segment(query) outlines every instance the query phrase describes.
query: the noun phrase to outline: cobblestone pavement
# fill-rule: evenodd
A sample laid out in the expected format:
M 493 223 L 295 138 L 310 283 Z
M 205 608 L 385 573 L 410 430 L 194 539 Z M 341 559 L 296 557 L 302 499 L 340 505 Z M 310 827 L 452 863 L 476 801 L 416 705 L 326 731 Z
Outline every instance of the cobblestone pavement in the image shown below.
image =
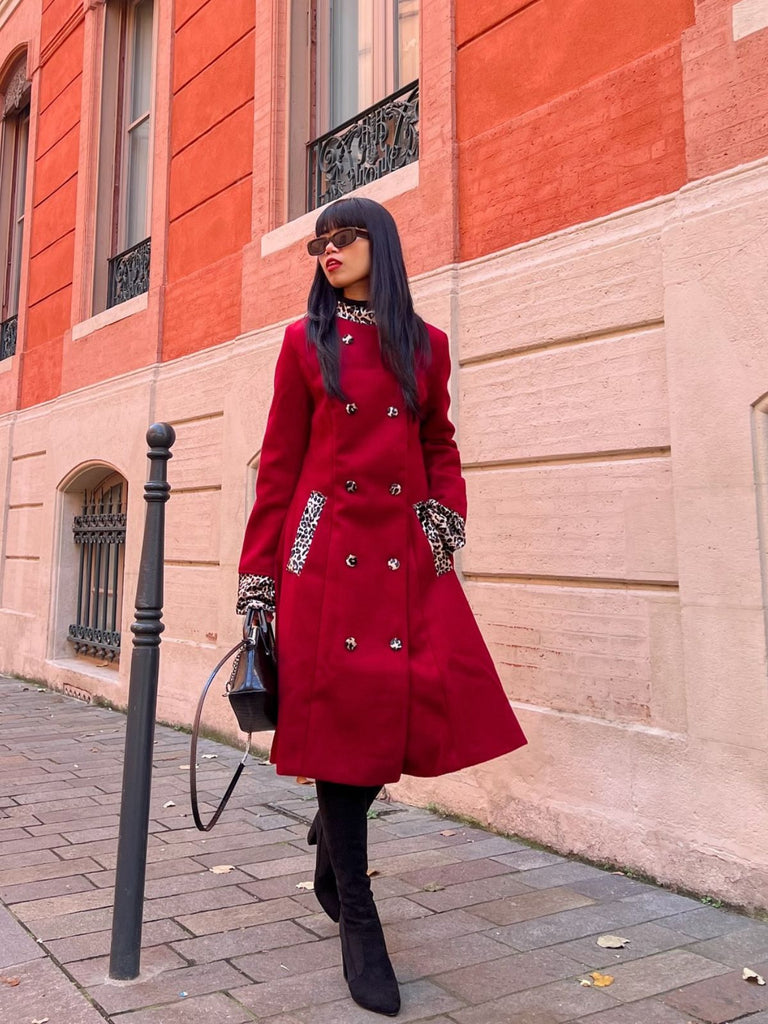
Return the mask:
M 315 809 L 314 788 L 276 777 L 271 767 L 252 763 L 216 830 L 204 835 L 191 827 L 188 797 L 188 735 L 157 728 L 141 976 L 135 983 L 109 983 L 107 972 L 125 717 L 12 679 L 0 678 L 0 1023 L 5 1024 L 214 1024 L 354 1024 L 382 1019 L 354 1005 L 341 975 L 337 928 L 320 912 L 313 893 L 299 886 L 312 878 L 313 856 L 304 839 Z M 426 811 L 379 800 L 370 824 L 372 880 L 404 1001 L 398 1021 L 440 1024 L 723 1024 L 733 1021 L 768 1024 L 768 989 L 742 980 L 744 966 L 768 977 L 768 925 L 658 888 L 447 820 Z M 199 751 L 203 793 L 220 794 L 239 755 L 225 746 L 205 740 Z M 595 940 L 608 932 L 630 940 L 624 949 L 603 949 Z M 594 970 L 614 977 L 610 986 L 582 985 Z M 233 865 L 231 872 L 213 873 L 218 865 Z

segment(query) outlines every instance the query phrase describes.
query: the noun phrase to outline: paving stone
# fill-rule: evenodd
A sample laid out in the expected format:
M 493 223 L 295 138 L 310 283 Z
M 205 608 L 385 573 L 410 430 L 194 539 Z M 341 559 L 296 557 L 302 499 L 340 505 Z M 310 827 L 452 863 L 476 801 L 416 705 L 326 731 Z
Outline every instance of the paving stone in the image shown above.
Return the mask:
M 283 920 L 301 917 L 310 913 L 291 899 L 287 898 L 256 902 L 246 893 L 248 901 L 241 905 L 193 914 L 177 916 L 179 923 L 194 935 L 199 936 Z
M 196 938 L 190 938 L 179 928 L 177 933 L 170 942 L 174 951 L 191 963 L 204 963 L 287 946 L 294 946 L 300 943 L 316 941 L 316 937 L 292 921 L 286 920 L 252 927 L 240 928 L 235 931 L 216 933 Z
M 495 929 L 490 934 L 518 950 L 531 950 L 561 943 L 588 935 L 595 935 L 610 929 L 599 905 L 591 905 L 548 915 Z
M 337 937 L 311 942 L 304 942 L 298 945 L 237 957 L 231 963 L 255 982 L 264 982 L 284 978 L 289 978 L 330 967 L 341 968 L 341 953 L 340 944 Z
M 626 1004 L 594 1014 L 578 1018 L 578 1024 L 695 1024 L 688 1015 L 682 1015 L 676 1010 L 669 1006 L 651 999 Z
M 405 897 L 395 897 L 382 900 L 378 904 L 378 911 L 382 924 L 386 925 L 431 915 L 433 912 L 427 908 L 420 905 Z
M 422 944 L 417 947 L 403 950 L 391 954 L 392 962 L 400 983 L 447 972 L 509 956 L 509 947 L 477 932 L 465 935 L 452 938 L 450 942 L 441 941 Z
M 702 956 L 717 960 L 734 967 L 751 966 L 750 961 L 755 960 L 764 961 L 768 956 L 768 924 L 754 921 L 736 931 L 691 946 L 692 950 Z
M 187 966 L 186 961 L 165 944 L 142 948 L 140 958 L 140 977 L 136 981 L 148 981 L 164 971 L 168 971 Z M 109 955 L 67 963 L 67 971 L 82 986 L 86 988 L 107 983 L 109 971 Z
M 702 906 L 698 909 L 688 911 L 670 918 L 664 924 L 669 927 L 698 939 L 703 940 L 712 938 L 749 927 L 752 922 L 749 918 L 740 914 L 729 912 L 711 907 Z
M 519 881 L 516 872 L 489 878 L 481 879 L 449 886 L 439 892 L 416 892 L 409 898 L 434 911 L 443 911 L 472 905 L 478 903 L 483 903 L 531 891 Z
M 686 947 L 690 948 L 694 940 L 690 937 L 659 924 L 651 922 L 621 929 L 620 935 L 629 940 L 629 945 L 620 949 L 608 949 L 600 947 L 597 943 L 597 935 L 563 943 L 557 946 L 558 951 L 582 962 L 594 969 L 609 970 L 621 963 L 630 961 L 675 948 Z
M 405 984 L 400 987 L 402 1006 L 396 1019 L 399 1024 L 412 1024 L 416 1022 L 429 1020 L 431 1024 L 435 1024 L 434 1018 L 438 1015 L 448 1013 L 453 1017 L 457 1008 L 461 1007 L 461 1001 L 429 980 L 421 980 Z M 315 1007 L 307 1007 L 293 1011 L 292 1015 L 302 1024 L 369 1024 L 381 1018 L 357 1006 L 347 994 L 345 999 Z
M 110 949 L 111 927 L 109 929 L 45 942 L 45 947 L 62 963 L 66 964 L 73 961 L 79 961 L 108 954 Z M 170 921 L 147 922 L 142 931 L 142 950 L 153 945 L 168 943 L 186 937 L 187 933 L 174 922 Z
M 616 1006 L 615 1002 L 604 989 L 580 986 L 577 980 L 569 979 L 518 992 L 465 1009 L 452 1012 L 451 1016 L 460 1024 L 519 1024 L 524 1021 L 530 1024 L 555 1024 L 576 1019 Z M 632 1024 L 645 1024 L 641 1019 Z
M 452 851 L 435 849 L 416 851 L 409 853 L 390 856 L 382 856 L 377 848 L 369 854 L 369 866 L 383 874 L 395 874 L 400 875 L 423 868 L 433 868 L 443 865 L 454 863 L 457 859 Z
M 225 874 L 216 874 L 196 864 L 197 870 L 177 876 L 171 873 L 167 873 L 162 876 L 147 880 L 145 887 L 145 898 L 154 900 L 193 892 L 239 885 L 243 888 L 251 881 L 250 877 L 236 869 Z
M 727 973 L 725 966 L 686 950 L 672 950 L 618 965 L 610 972 L 615 979 L 611 987 L 611 997 L 626 1002 L 635 1001 L 672 990 L 691 983 Z
M 709 1024 L 724 1024 L 750 1013 L 768 1009 L 768 985 L 758 986 L 743 979 L 741 969 L 683 987 L 665 996 L 664 1003 Z M 768 962 L 761 962 L 749 967 L 764 977 L 768 974 Z
M 212 887 L 196 891 L 175 894 L 167 897 L 147 899 L 144 906 L 144 920 L 148 921 L 168 917 L 179 918 L 183 915 L 194 915 L 198 913 L 225 909 L 254 904 L 254 897 L 238 886 L 233 885 L 228 887 Z
M 77 875 L 6 886 L 0 886 L 0 900 L 9 905 L 27 901 L 33 898 L 43 898 L 92 890 L 96 887 L 88 878 L 82 875 Z
M 432 867 L 422 868 L 415 871 L 407 872 L 402 875 L 405 881 L 413 883 L 419 889 L 434 882 L 446 886 L 510 873 L 509 869 L 503 865 L 487 858 L 478 858 Z
M 180 992 L 185 991 L 189 997 L 200 996 L 211 992 L 233 990 L 242 985 L 245 980 L 240 972 L 224 961 L 193 966 L 187 966 L 163 972 L 160 976 L 145 980 L 137 980 L 128 985 L 117 985 L 110 983 L 90 986 L 89 994 L 108 1015 L 160 1004 L 170 1004 L 178 1001 Z
M 248 862 L 238 865 L 241 870 L 259 879 L 268 878 L 298 872 L 314 872 L 315 854 L 305 854 L 293 855 L 296 851 L 288 847 L 288 852 L 286 852 L 278 859 L 255 862 L 250 857 Z
M 12 975 L 20 980 L 17 986 L 0 985 L 0 1019 L 7 1024 L 25 1024 L 30 1021 L 48 1019 L 54 1024 L 104 1024 L 104 1019 L 99 1012 L 64 974 L 50 960 L 40 959 L 14 968 Z
M 18 922 L 8 910 L 0 905 L 0 969 L 38 959 L 44 955 L 39 945 Z
M 490 902 L 473 905 L 472 912 L 498 925 L 506 925 L 550 915 L 559 912 L 592 905 L 594 901 L 565 887 L 523 893 Z
M 450 943 L 460 936 L 487 929 L 487 921 L 463 910 L 457 910 L 387 925 L 384 929 L 387 946 L 391 954 L 399 950 L 412 948 L 435 941 Z
M 623 897 L 657 892 L 656 887 L 647 884 L 627 877 L 619 873 L 603 873 L 601 877 L 589 878 L 569 883 L 571 888 L 575 891 L 600 901 L 616 900 Z
M 552 950 L 542 950 L 537 952 L 514 954 L 488 962 L 439 974 L 433 979 L 440 985 L 456 995 L 467 1003 L 478 1003 L 495 999 L 501 996 L 540 986 L 569 977 L 578 977 L 583 970 L 583 965 Z
M 90 886 L 88 890 L 15 903 L 14 912 L 19 919 L 28 922 L 56 917 L 61 915 L 78 913 L 94 909 L 100 909 L 113 904 L 113 894 L 108 891 Z
M 232 990 L 232 995 L 261 1018 L 310 1006 L 315 1006 L 349 997 L 349 992 L 340 967 L 335 966 L 313 971 L 298 976 L 286 977 Z
M 254 1018 L 252 1013 L 234 1001 L 225 994 L 217 993 L 211 995 L 189 998 L 174 1004 L 130 1012 L 120 1016 L 120 1024 L 177 1024 L 211 1024 L 212 1020 L 219 1024 L 252 1024 Z
M 525 872 L 525 884 L 532 888 L 543 889 L 566 885 L 587 879 L 600 879 L 605 877 L 606 872 L 592 866 L 575 861 L 561 861 L 559 863 L 544 867 L 529 870 Z

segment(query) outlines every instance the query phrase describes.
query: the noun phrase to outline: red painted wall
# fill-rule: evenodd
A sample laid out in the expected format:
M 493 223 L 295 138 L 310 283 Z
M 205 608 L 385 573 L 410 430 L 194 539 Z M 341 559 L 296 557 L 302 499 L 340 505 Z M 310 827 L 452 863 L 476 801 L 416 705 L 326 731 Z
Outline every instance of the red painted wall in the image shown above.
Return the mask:
M 680 34 L 693 21 L 693 0 L 539 0 L 498 3 L 457 0 L 456 99 L 459 158 L 461 257 L 472 258 L 670 191 L 686 181 Z

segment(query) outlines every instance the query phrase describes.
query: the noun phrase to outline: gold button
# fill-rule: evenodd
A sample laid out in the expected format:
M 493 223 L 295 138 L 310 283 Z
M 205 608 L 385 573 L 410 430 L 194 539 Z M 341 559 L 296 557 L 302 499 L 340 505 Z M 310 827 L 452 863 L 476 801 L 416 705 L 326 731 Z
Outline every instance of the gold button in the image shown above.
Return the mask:
M 396 637 L 390 640 L 389 646 L 393 651 L 397 651 L 401 650 L 403 646 L 403 641 Z
M 358 559 L 356 555 L 352 554 L 348 554 L 346 558 L 346 562 L 347 566 L 352 567 L 356 567 Z
M 387 410 L 387 416 L 391 418 L 397 417 L 399 415 L 399 411 L 395 406 L 390 406 Z
M 356 481 L 352 480 L 348 480 L 345 484 L 345 488 L 348 493 L 355 493 L 358 488 Z
M 402 491 L 402 486 L 398 483 L 394 483 L 390 485 L 389 491 L 391 495 L 395 496 L 399 495 Z
M 348 637 L 345 641 L 345 645 L 347 650 L 351 652 L 355 650 L 357 646 L 357 640 L 353 637 Z
M 348 415 L 352 415 L 356 413 L 358 409 L 357 405 L 353 402 L 354 403 L 348 403 L 345 408 Z
M 389 568 L 394 571 L 400 569 L 400 561 L 396 558 L 390 558 L 387 563 Z

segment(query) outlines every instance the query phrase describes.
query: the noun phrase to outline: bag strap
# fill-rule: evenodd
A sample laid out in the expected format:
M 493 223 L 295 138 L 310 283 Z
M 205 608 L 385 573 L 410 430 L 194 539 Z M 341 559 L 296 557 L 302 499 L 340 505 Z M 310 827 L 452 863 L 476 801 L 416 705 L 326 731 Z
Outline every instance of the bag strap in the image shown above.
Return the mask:
M 203 707 L 209 688 L 222 667 L 228 660 L 240 650 L 246 647 L 245 639 L 234 646 L 220 661 L 211 673 L 203 689 L 197 705 L 192 731 L 190 747 L 190 794 L 193 816 L 195 824 L 199 830 L 206 832 L 213 828 L 227 804 L 232 793 L 244 769 L 250 750 L 251 734 L 248 734 L 247 744 L 244 756 L 238 765 L 223 797 L 210 820 L 207 824 L 203 823 L 199 812 L 197 788 L 196 758 L 198 737 Z

